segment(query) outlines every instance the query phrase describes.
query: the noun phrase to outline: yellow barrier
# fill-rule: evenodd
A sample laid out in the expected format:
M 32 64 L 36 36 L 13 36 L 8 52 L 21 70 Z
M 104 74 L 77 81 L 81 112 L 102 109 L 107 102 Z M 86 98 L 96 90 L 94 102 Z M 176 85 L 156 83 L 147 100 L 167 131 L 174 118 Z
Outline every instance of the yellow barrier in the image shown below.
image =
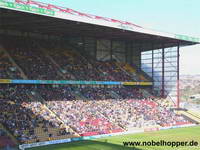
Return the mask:
M 148 85 L 152 85 L 152 82 L 124 82 L 121 84 L 126 85 L 143 85 L 147 86 Z
M 11 83 L 11 80 L 7 79 L 0 79 L 0 83 Z

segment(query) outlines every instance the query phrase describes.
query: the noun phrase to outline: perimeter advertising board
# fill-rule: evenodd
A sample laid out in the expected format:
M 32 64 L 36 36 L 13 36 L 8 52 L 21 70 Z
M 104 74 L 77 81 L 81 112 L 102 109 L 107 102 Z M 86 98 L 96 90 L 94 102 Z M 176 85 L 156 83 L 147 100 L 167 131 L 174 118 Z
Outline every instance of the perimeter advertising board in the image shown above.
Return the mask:
M 27 5 L 20 4 L 12 2 L 0 0 L 0 6 L 3 7 L 7 8 L 14 9 L 27 12 L 35 13 L 44 15 L 53 16 L 55 15 L 55 12 L 52 10 L 45 9 L 31 6 Z

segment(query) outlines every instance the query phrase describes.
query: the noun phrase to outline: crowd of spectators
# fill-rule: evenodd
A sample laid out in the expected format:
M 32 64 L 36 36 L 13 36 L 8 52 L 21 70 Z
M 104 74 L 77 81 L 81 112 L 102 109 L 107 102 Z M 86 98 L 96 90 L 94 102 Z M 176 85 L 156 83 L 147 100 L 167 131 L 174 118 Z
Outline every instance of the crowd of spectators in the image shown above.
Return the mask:
M 96 87 L 89 86 L 47 85 L 2 85 L 0 88 L 0 122 L 22 143 L 26 143 L 31 140 L 39 141 L 39 137 L 36 133 L 36 128 L 41 127 L 44 132 L 49 134 L 49 137 L 56 136 L 49 132 L 49 127 L 58 129 L 58 135 L 72 135 L 76 133 L 83 136 L 120 132 L 135 127 L 139 128 L 157 125 L 164 126 L 175 125 L 178 123 L 189 123 L 183 117 L 175 113 L 163 103 L 151 98 L 145 98 L 142 92 L 138 88 L 120 86 L 104 87 L 100 86 Z M 74 51 L 53 48 L 48 50 L 42 50 L 38 43 L 31 39 L 17 38 L 11 38 L 4 42 L 4 46 L 13 59 L 22 69 L 29 79 L 46 80 L 62 80 L 60 79 L 73 80 L 114 81 L 134 81 L 133 77 L 119 67 L 115 61 L 108 61 L 104 62 L 91 60 L 91 61 L 86 60 L 83 56 Z M 7 56 L 2 52 L 0 52 L 0 78 L 21 78 L 18 69 L 12 64 Z M 81 95 L 86 99 L 77 99 Z M 42 100 L 36 98 L 41 96 Z M 76 92 L 80 94 L 79 96 Z
M 0 148 L 12 146 L 15 146 L 16 145 L 13 140 L 12 140 L 4 129 L 0 128 Z
M 106 80 L 115 81 L 134 81 L 134 80 L 133 76 L 132 76 L 120 68 L 115 62 L 116 61 L 108 61 L 104 62 L 102 61 L 98 61 L 94 63 L 94 68 L 95 66 L 98 70 L 102 70 L 100 71 L 105 75 L 109 75 L 109 79 Z
M 58 71 L 59 71 L 57 67 L 47 58 L 45 54 L 41 49 L 36 43 L 34 40 L 26 38 L 18 38 L 10 37 L 10 39 L 9 40 L 5 40 L 4 45 L 4 46 L 8 52 L 14 60 L 22 69 L 29 79 L 46 80 L 61 80 L 62 78 L 63 77 L 59 75 Z M 12 45 L 10 44 L 11 42 L 12 44 Z
M 81 135 L 93 135 L 97 134 L 110 133 L 117 130 L 127 130 L 134 127 L 140 128 L 158 125 L 162 126 L 171 125 L 175 125 L 178 123 L 189 123 L 183 117 L 176 114 L 170 110 L 159 106 L 155 102 L 148 100 L 143 99 L 143 100 L 132 99 L 128 100 L 122 100 L 111 99 L 107 100 L 85 101 L 80 100 L 72 101 L 51 101 L 47 102 L 47 106 L 61 118 L 68 125 Z
M 114 99 L 115 97 L 111 94 L 112 88 L 108 88 L 104 87 L 104 88 L 99 87 L 85 86 L 86 87 L 81 87 L 77 89 L 83 96 L 90 100 L 94 100 L 109 99 Z
M 149 98 L 143 98 L 139 90 L 129 87 L 115 87 L 105 88 L 99 87 L 93 88 L 88 86 L 75 89 L 80 91 L 87 99 L 83 100 L 77 100 L 70 86 L 57 86 L 40 85 L 36 86 L 26 85 L 15 85 L 7 87 L 6 85 L 1 87 L 0 92 L 0 99 L 1 103 L 0 108 L 0 122 L 12 132 L 17 138 L 17 139 L 23 143 L 32 140 L 39 141 L 35 129 L 41 126 L 44 132 L 48 133 L 48 127 L 59 129 L 59 135 L 73 135 L 75 132 L 83 136 L 103 134 L 123 131 L 135 127 L 140 128 L 154 125 L 167 126 L 175 125 L 178 123 L 188 123 L 182 116 L 176 114 L 168 108 L 163 106 Z M 35 101 L 27 94 L 34 91 L 43 97 L 44 101 L 42 102 L 35 100 Z M 109 91 L 116 92 L 120 97 L 119 99 L 113 98 Z M 51 137 L 55 135 L 49 134 Z M 51 114 L 52 111 L 54 115 Z
M 47 102 L 47 104 L 48 108 L 57 114 L 67 125 L 71 127 L 77 132 L 81 135 L 88 135 L 88 133 L 90 133 L 89 135 L 102 134 L 110 132 L 112 132 L 112 130 L 120 129 L 120 127 L 110 122 L 109 121 L 102 113 L 103 112 L 99 112 L 97 107 L 92 107 L 92 104 L 97 103 L 94 101 L 89 101 L 77 100 L 75 101 L 51 101 Z
M 70 87 L 71 86 L 62 86 L 54 85 L 56 86 L 48 85 L 40 85 L 36 87 L 35 86 L 35 91 L 39 93 L 44 99 L 45 100 L 53 101 L 54 99 L 54 101 L 59 100 L 75 100 L 76 98 L 74 94 L 74 93 Z
M 91 81 L 89 80 L 98 81 L 105 80 L 105 77 L 102 75 L 100 74 L 102 73 L 95 68 L 82 56 L 76 52 L 67 50 L 68 51 L 60 50 L 62 49 L 57 50 L 55 49 L 49 52 L 51 57 L 57 62 L 62 69 L 62 71 L 64 74 L 71 73 L 76 79 L 80 80 L 84 80 Z
M 102 87 L 84 86 L 77 88 L 77 90 L 85 97 L 90 100 L 98 100 L 115 99 L 133 99 L 131 98 L 141 99 L 144 97 L 138 88 L 126 87 L 122 86 Z
M 156 125 L 162 125 L 170 123 L 174 125 L 178 122 L 186 122 L 186 120 L 182 117 L 176 114 L 168 109 L 160 107 L 158 104 L 151 100 L 143 99 L 138 100 L 136 99 L 131 99 L 129 100 L 123 100 L 115 101 L 117 100 L 104 101 L 104 104 L 99 107 L 103 108 L 107 111 L 103 111 L 103 114 L 107 117 L 109 117 L 112 121 L 116 122 L 120 125 L 128 129 L 128 128 L 135 127 L 140 127 L 138 128 Z M 97 102 L 97 105 L 101 105 L 99 104 Z
M 53 49 L 55 50 L 51 50 L 50 53 L 51 57 L 60 65 L 64 73 L 65 72 L 69 72 L 75 76 L 77 80 L 86 80 L 91 81 L 89 80 L 98 81 L 134 81 L 133 77 L 124 71 L 113 61 L 106 61 L 106 62 L 91 60 L 89 61 L 84 58 L 84 56 L 82 56 L 78 53 L 74 51 L 57 49 L 58 50 Z
M 113 87 L 112 90 L 113 91 L 119 95 L 121 99 L 130 99 L 134 98 L 138 99 L 142 99 L 143 97 L 142 93 L 140 92 L 138 88 L 127 87 L 123 87 L 124 86 L 120 87 Z
M 105 88 L 97 87 L 85 86 L 81 88 L 77 88 L 83 96 L 87 98 L 87 100 L 68 100 L 67 98 L 63 99 L 62 97 L 57 99 L 49 97 L 48 96 L 46 104 L 49 109 L 57 114 L 67 125 L 71 127 L 77 132 L 81 135 L 88 135 L 108 133 L 116 130 L 127 129 L 132 127 L 136 127 L 140 128 L 146 126 L 160 125 L 162 126 L 169 125 L 174 125 L 179 122 L 187 123 L 187 121 L 182 117 L 176 114 L 168 108 L 163 106 L 149 98 L 144 98 L 138 89 L 136 89 L 129 87 L 117 87 Z M 113 98 L 109 91 L 116 92 L 120 97 L 119 99 Z
M 9 59 L 3 51 L 0 51 L 0 61 L 1 59 L 0 64 L 0 79 L 20 79 L 22 78 L 20 72 L 17 68 L 17 67 L 12 64 Z
M 60 121 L 58 120 L 56 116 L 52 116 L 50 112 L 47 111 L 41 102 L 37 101 L 33 101 L 27 94 L 28 90 L 32 89 L 27 87 L 22 85 L 23 86 L 8 86 L 10 87 L 2 86 L 0 88 L 0 103 L 1 101 L 0 110 L 0 122 L 22 143 L 26 143 L 31 140 L 38 141 L 39 137 L 35 134 L 36 130 L 35 129 L 41 126 L 42 126 L 43 131 L 48 133 L 48 127 L 57 128 L 62 132 L 64 127 L 65 128 L 64 124 Z M 66 134 L 73 134 L 70 129 L 66 128 L 65 133 Z
M 134 77 L 125 71 L 114 61 L 104 61 L 106 62 L 95 60 L 88 60 L 83 56 L 79 53 L 77 51 L 68 49 L 62 48 L 58 45 L 52 48 L 44 47 L 41 41 L 29 38 L 15 37 L 8 37 L 3 40 L 3 45 L 7 51 L 13 59 L 21 68 L 24 72 L 28 79 L 45 80 L 63 80 L 61 79 L 70 80 L 105 81 L 134 81 Z M 1 70 L 13 70 L 15 71 L 18 70 L 14 67 L 10 67 L 8 68 L 4 68 Z M 46 45 L 50 45 L 52 44 L 47 42 Z M 17 75 L 16 72 L 13 73 Z

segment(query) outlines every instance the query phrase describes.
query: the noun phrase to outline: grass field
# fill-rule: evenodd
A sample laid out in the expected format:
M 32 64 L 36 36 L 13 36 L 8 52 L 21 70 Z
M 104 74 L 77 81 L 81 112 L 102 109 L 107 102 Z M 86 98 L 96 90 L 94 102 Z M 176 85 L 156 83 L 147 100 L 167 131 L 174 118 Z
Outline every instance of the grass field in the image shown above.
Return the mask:
M 52 145 L 50 146 L 38 147 L 30 149 L 31 150 L 194 150 L 200 150 L 200 126 L 194 126 L 196 127 L 191 127 L 175 129 L 165 130 L 154 132 L 149 132 L 136 134 L 132 134 L 120 136 L 115 136 L 101 139 L 86 141 L 80 141 L 71 143 Z M 135 147 L 133 146 L 125 147 L 122 142 L 133 141 L 152 141 L 150 140 L 158 141 L 162 140 L 169 141 L 196 141 L 198 142 L 198 146 L 181 146 L 177 147 L 165 146 L 139 146 Z

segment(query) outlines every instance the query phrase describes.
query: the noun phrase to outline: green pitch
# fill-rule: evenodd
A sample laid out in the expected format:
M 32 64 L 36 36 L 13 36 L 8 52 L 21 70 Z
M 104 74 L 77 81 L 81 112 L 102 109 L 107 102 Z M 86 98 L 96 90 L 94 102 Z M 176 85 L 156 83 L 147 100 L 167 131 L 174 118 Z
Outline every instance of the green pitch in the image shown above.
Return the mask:
M 86 141 L 81 141 L 70 143 L 53 145 L 41 147 L 33 148 L 30 150 L 194 150 L 200 150 L 200 126 L 194 126 L 196 127 L 191 127 L 175 129 L 165 130 L 154 132 L 141 133 L 137 134 L 132 134 L 120 136 L 115 136 L 101 139 Z M 186 147 L 182 146 L 178 147 L 164 146 L 138 146 L 134 147 L 134 146 L 125 147 L 122 142 L 135 141 L 153 141 L 151 140 L 158 141 L 162 140 L 169 141 L 196 141 L 198 142 L 198 146 L 188 146 Z

